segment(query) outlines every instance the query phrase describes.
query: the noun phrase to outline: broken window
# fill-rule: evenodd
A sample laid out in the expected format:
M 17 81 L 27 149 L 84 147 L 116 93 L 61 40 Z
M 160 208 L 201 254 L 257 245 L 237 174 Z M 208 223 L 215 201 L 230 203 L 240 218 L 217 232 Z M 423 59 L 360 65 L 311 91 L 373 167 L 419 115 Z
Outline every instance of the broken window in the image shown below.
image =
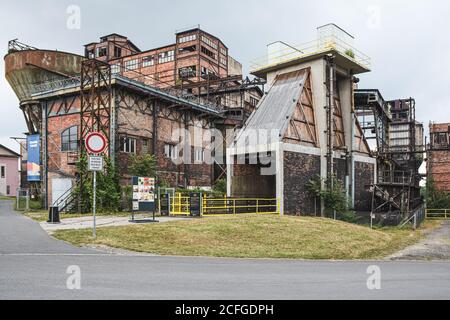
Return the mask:
M 114 49 L 114 57 L 118 58 L 122 56 L 122 49 L 119 47 L 115 46 Z
M 172 49 L 171 51 L 163 52 L 159 54 L 159 59 L 158 63 L 164 63 L 174 61 L 174 52 Z
M 189 78 L 196 77 L 196 65 L 182 68 L 179 69 L 179 78 L 184 79 Z
M 69 128 L 62 132 L 61 137 L 61 151 L 65 152 L 70 151 L 77 151 L 78 149 L 78 128 L 77 126 L 73 126 Z
M 197 51 L 197 46 L 195 45 L 191 45 L 193 46 L 183 47 L 184 48 L 179 48 L 179 52 L 180 54 L 184 53 L 188 53 Z
M 211 51 L 203 46 L 201 48 L 201 52 L 210 57 L 213 59 L 215 59 L 215 54 Z
M 97 57 L 103 57 L 107 55 L 107 48 L 105 47 L 101 47 L 103 48 L 97 48 Z
M 153 66 L 154 64 L 154 56 L 152 55 L 148 56 L 143 57 L 142 62 L 142 66 L 144 67 Z

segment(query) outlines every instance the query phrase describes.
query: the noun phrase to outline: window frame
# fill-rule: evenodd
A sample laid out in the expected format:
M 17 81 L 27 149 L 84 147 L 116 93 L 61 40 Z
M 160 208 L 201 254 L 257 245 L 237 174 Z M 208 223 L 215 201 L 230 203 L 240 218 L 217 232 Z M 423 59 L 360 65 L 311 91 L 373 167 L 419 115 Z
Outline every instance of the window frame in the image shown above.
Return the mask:
M 123 137 L 123 142 L 121 148 L 121 152 L 129 154 L 137 154 L 137 139 L 133 137 Z
M 74 152 L 78 151 L 79 143 L 79 136 L 78 127 L 76 124 L 75 126 L 71 126 L 67 128 L 62 132 L 60 137 L 61 139 L 61 152 Z M 73 129 L 77 130 L 75 135 L 71 130 Z M 67 137 L 69 141 L 65 142 L 65 141 L 65 137 Z M 75 140 L 73 137 L 76 136 Z M 77 147 L 74 147 L 74 143 L 75 145 Z

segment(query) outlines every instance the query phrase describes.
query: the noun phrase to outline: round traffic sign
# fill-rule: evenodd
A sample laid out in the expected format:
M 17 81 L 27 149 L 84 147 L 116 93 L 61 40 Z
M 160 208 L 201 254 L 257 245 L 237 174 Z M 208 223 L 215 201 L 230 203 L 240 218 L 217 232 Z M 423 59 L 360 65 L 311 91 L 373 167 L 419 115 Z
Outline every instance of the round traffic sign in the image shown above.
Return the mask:
M 106 139 L 103 134 L 102 134 L 98 132 L 93 132 L 89 134 L 88 135 L 85 140 L 86 149 L 91 153 L 96 154 L 102 153 L 106 148 L 107 147 L 107 143 Z

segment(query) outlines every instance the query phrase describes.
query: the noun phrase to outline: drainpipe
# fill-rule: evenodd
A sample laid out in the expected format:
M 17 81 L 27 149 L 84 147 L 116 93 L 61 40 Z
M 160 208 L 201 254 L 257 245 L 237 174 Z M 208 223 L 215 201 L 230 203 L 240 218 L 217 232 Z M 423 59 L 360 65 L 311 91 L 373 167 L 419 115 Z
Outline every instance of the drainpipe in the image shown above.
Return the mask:
M 355 206 L 355 170 L 354 155 L 355 133 L 355 127 L 356 123 L 355 112 L 354 89 L 354 77 L 352 74 L 350 78 L 350 82 L 351 88 L 350 86 L 351 96 L 351 135 L 350 158 L 350 165 L 351 179 L 350 183 L 351 193 L 351 205 L 353 209 Z

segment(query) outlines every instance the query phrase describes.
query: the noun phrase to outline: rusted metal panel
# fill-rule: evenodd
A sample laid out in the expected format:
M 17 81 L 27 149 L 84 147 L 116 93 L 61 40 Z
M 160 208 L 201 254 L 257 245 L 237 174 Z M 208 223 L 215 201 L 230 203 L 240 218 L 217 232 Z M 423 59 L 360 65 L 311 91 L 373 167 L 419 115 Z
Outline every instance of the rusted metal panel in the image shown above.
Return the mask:
M 5 56 L 5 77 L 13 89 L 20 101 L 22 103 L 33 99 L 32 95 L 34 92 L 33 87 L 38 84 L 50 81 L 54 81 L 66 78 L 75 77 L 79 77 L 81 70 L 81 63 L 84 57 L 74 54 L 56 51 L 42 50 L 26 50 L 13 52 Z

